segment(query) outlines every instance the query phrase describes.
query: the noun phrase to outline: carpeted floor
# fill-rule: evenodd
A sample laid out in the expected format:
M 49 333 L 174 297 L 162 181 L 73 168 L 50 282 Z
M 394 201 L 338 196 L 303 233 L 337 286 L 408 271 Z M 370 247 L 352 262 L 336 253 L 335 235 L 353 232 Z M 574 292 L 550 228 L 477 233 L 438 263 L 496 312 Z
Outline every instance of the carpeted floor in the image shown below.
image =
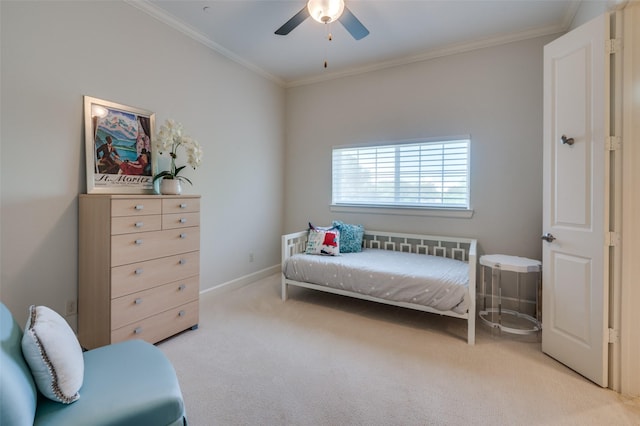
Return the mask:
M 301 289 L 291 288 L 288 302 L 279 300 L 280 278 L 277 274 L 236 290 L 202 295 L 200 303 L 200 328 L 186 332 L 158 344 L 174 364 L 180 381 L 191 426 L 216 425 L 450 425 L 482 424 L 503 425 L 640 425 L 640 401 L 627 399 L 612 391 L 600 388 L 542 353 L 538 336 L 501 335 L 478 322 L 476 346 L 466 344 L 466 321 Z

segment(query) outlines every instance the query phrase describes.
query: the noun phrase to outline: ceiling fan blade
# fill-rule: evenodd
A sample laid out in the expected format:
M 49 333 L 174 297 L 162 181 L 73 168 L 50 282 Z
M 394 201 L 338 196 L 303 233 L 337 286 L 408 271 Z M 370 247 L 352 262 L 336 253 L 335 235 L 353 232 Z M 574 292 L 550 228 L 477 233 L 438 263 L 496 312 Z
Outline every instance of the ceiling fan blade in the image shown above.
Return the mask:
M 352 36 L 357 40 L 359 40 L 367 36 L 369 33 L 368 29 L 361 23 L 349 9 L 345 5 L 342 15 L 338 19 Z
M 305 6 L 302 10 L 295 15 L 288 21 L 277 30 L 276 29 L 275 34 L 280 35 L 286 35 L 288 34 L 310 16 L 309 13 L 308 8 Z

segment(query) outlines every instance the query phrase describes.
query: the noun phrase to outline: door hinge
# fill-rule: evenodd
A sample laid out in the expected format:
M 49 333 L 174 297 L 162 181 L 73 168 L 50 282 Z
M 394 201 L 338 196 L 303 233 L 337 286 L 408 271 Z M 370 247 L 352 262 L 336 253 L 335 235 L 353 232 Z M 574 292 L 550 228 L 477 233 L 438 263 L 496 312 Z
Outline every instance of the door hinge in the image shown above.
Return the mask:
M 614 232 L 606 232 L 605 235 L 605 246 L 614 247 L 619 245 L 620 241 L 620 233 Z
M 619 339 L 619 335 L 618 330 L 610 328 L 608 330 L 608 343 L 618 343 Z
M 605 41 L 605 47 L 606 53 L 610 54 L 614 54 L 620 52 L 622 48 L 622 39 L 620 38 L 616 38 L 614 39 L 610 39 Z
M 616 151 L 621 149 L 622 147 L 622 138 L 618 136 L 610 136 L 606 138 L 605 146 L 606 150 L 611 151 Z

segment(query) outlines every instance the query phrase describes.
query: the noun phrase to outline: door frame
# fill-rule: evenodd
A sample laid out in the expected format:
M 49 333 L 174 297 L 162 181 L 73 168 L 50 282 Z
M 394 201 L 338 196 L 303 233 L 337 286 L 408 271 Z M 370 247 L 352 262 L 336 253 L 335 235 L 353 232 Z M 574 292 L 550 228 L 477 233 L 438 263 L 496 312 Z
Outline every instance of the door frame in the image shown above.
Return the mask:
M 620 320 L 620 359 L 613 359 L 613 370 L 620 375 L 612 378 L 618 385 L 614 390 L 633 397 L 640 397 L 640 334 L 639 330 L 640 318 L 640 287 L 638 279 L 640 275 L 640 247 L 637 242 L 640 241 L 640 224 L 635 220 L 640 214 L 640 195 L 637 190 L 640 186 L 640 130 L 640 121 L 632 119 L 640 115 L 640 99 L 629 96 L 623 96 L 623 124 L 622 129 L 623 141 L 622 172 L 622 224 L 621 239 L 622 243 L 621 258 L 621 298 L 619 306 Z M 624 94 L 632 94 L 634 86 L 640 85 L 640 4 L 632 2 L 623 10 L 624 40 L 624 55 L 622 67 Z M 615 363 L 619 363 L 619 369 L 615 369 Z

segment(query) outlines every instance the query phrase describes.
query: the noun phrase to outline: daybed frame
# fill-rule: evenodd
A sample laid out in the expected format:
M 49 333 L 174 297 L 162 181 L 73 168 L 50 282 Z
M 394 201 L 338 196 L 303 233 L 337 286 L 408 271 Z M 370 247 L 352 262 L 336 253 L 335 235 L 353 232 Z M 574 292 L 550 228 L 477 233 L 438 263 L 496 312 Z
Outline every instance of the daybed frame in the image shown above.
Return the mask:
M 451 311 L 440 311 L 430 307 L 411 303 L 390 301 L 380 298 L 315 284 L 287 279 L 282 273 L 282 300 L 287 301 L 287 289 L 289 285 L 297 286 L 396 306 L 463 319 L 467 320 L 468 329 L 467 342 L 471 345 L 475 344 L 476 288 L 476 269 L 477 261 L 476 257 L 477 241 L 473 239 L 387 232 L 366 230 L 364 236 L 363 247 L 439 256 L 451 258 L 467 262 L 469 266 L 469 307 L 467 313 L 461 314 Z M 288 258 L 297 253 L 304 253 L 307 245 L 308 231 L 301 231 L 282 236 L 282 269 Z

